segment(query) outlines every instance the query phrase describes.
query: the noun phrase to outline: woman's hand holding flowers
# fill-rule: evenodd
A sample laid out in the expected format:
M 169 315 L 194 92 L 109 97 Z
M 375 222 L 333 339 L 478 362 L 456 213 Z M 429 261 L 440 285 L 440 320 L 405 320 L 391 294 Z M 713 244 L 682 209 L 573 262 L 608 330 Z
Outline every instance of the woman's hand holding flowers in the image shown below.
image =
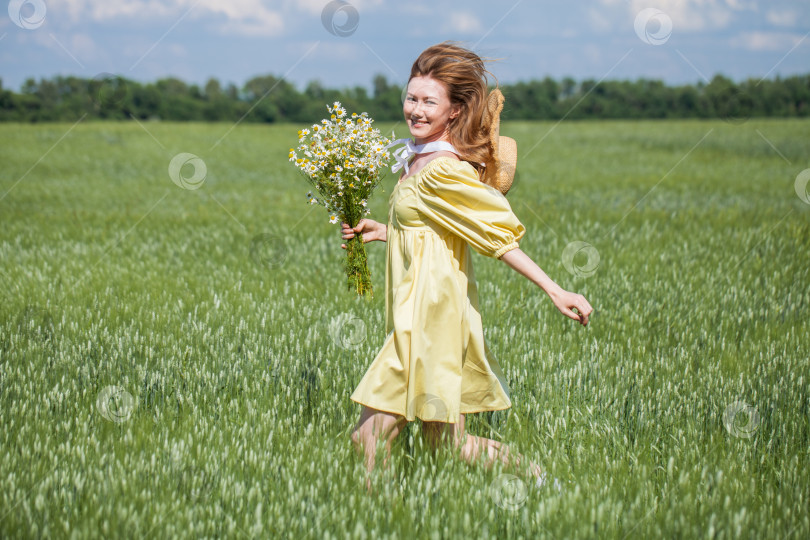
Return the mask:
M 342 228 L 341 232 L 343 239 L 350 239 L 354 237 L 356 232 L 362 234 L 363 243 L 378 240 L 383 242 L 387 241 L 387 225 L 370 219 L 362 218 L 353 229 L 345 222 L 341 222 Z M 346 249 L 346 244 L 341 244 L 342 249 Z

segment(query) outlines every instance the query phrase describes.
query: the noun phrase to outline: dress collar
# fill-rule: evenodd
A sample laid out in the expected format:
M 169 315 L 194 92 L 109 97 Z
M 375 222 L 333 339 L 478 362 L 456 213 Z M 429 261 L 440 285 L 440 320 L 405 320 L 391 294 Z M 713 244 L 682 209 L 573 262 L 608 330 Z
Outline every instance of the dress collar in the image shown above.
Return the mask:
M 409 169 L 408 161 L 413 155 L 424 153 L 445 150 L 458 154 L 453 145 L 445 141 L 436 141 L 427 143 L 420 145 L 416 145 L 413 139 L 406 139 L 405 138 L 395 140 L 385 147 L 386 149 L 403 143 L 406 145 L 392 153 L 397 163 L 391 167 L 392 172 L 396 172 L 404 167 L 407 175 Z

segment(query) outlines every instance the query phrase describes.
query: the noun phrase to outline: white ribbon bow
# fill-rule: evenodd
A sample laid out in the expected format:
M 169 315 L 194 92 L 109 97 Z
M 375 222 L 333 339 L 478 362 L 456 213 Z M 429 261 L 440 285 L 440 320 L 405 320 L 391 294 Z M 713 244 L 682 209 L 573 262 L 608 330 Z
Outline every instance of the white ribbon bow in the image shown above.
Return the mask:
M 443 141 L 436 141 L 427 143 L 420 145 L 416 145 L 412 139 L 397 139 L 386 146 L 386 149 L 404 143 L 406 145 L 392 153 L 397 162 L 391 168 L 393 174 L 404 167 L 407 175 L 409 171 L 408 161 L 412 155 L 443 150 L 447 150 L 458 154 L 455 148 L 449 142 Z

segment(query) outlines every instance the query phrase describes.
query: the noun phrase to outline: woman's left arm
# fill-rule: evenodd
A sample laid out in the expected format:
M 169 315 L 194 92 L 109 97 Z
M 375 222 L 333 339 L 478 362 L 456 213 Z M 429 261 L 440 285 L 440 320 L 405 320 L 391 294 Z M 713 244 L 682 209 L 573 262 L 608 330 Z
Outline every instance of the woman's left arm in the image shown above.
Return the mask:
M 579 322 L 585 327 L 588 323 L 588 319 L 593 309 L 584 296 L 564 290 L 546 275 L 544 271 L 518 247 L 503 254 L 499 259 L 534 283 L 550 296 L 552 301 L 559 311 L 568 317 Z M 572 310 L 577 309 L 578 313 Z

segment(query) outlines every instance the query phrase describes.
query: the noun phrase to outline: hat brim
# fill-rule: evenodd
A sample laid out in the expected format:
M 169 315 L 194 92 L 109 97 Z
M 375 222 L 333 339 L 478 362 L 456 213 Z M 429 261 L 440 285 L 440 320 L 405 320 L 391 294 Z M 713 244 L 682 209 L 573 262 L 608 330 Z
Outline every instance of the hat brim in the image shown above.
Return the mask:
M 489 94 L 487 106 L 489 116 L 491 120 L 489 131 L 490 143 L 492 147 L 494 160 L 493 167 L 494 171 L 487 172 L 489 182 L 497 188 L 502 194 L 506 195 L 512 185 L 515 174 L 517 155 L 516 141 L 510 137 L 500 136 L 499 132 L 500 124 L 500 113 L 503 106 L 504 98 L 501 92 L 496 88 Z
M 495 149 L 497 154 L 497 189 L 506 195 L 512 185 L 516 171 L 517 151 L 516 141 L 510 137 L 502 136 L 498 136 L 498 142 Z

